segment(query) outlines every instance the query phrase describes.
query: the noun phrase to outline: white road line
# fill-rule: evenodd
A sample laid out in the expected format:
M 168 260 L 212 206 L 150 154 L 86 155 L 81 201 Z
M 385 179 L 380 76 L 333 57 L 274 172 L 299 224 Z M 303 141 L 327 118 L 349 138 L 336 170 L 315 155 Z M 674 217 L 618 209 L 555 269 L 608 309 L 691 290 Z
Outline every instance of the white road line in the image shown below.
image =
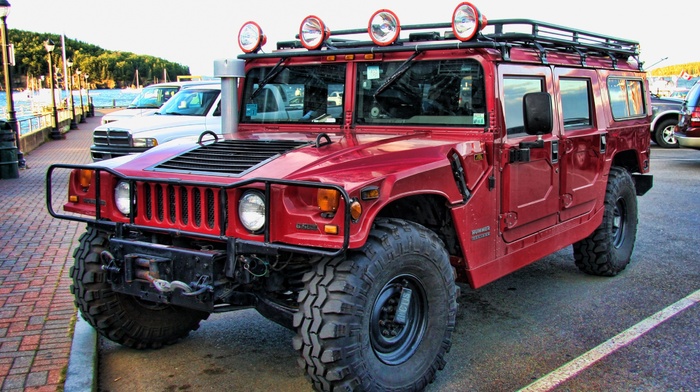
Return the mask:
M 542 392 L 550 390 L 589 367 L 599 360 L 634 341 L 646 333 L 660 324 L 684 310 L 700 302 L 700 289 L 684 298 L 649 317 L 573 360 L 546 375 L 529 385 L 519 390 L 519 392 Z

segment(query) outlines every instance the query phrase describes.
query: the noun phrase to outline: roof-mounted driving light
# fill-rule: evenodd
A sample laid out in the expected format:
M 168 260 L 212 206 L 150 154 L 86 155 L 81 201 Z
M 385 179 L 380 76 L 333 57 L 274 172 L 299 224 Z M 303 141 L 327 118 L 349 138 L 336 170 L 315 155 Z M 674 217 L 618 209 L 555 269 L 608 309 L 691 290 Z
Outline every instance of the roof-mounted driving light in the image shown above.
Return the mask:
M 487 22 L 486 18 L 475 6 L 468 2 L 463 2 L 458 5 L 453 13 L 452 24 L 452 28 L 455 35 L 460 41 L 469 41 L 481 30 L 486 26 Z
M 374 43 L 381 46 L 385 46 L 393 44 L 398 39 L 400 31 L 400 24 L 398 18 L 395 13 L 389 10 L 383 9 L 374 13 L 370 19 L 368 27 L 368 31 L 371 38 Z
M 304 19 L 300 27 L 299 37 L 301 41 L 302 46 L 310 50 L 314 50 L 321 47 L 326 39 L 330 36 L 331 32 L 321 19 L 315 16 L 311 15 Z
M 257 52 L 266 42 L 266 37 L 257 23 L 249 21 L 242 26 L 239 32 L 238 40 L 239 46 L 244 53 Z

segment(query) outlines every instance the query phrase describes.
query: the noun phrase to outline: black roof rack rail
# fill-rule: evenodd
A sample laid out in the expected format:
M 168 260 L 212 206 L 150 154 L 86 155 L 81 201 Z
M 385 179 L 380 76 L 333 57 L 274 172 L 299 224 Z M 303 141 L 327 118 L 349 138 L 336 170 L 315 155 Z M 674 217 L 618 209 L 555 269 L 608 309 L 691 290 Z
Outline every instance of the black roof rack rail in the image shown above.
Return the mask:
M 401 32 L 409 32 L 408 38 L 402 38 L 392 45 L 379 46 L 367 39 L 354 39 L 345 37 L 367 35 L 367 29 L 351 29 L 334 31 L 319 50 L 305 50 L 298 40 L 277 42 L 277 51 L 270 53 L 253 53 L 238 55 L 242 59 L 273 57 L 283 56 L 287 57 L 306 56 L 324 54 L 379 53 L 461 48 L 492 48 L 499 49 L 503 58 L 508 61 L 510 48 L 517 47 L 533 48 L 538 51 L 542 63 L 547 63 L 547 51 L 566 51 L 578 54 L 581 58 L 581 64 L 585 65 L 587 56 L 600 56 L 610 58 L 614 68 L 620 58 L 626 61 L 628 57 L 634 57 L 639 64 L 640 70 L 642 65 L 638 60 L 640 50 L 638 41 L 629 40 L 529 19 L 502 19 L 490 20 L 484 29 L 471 41 L 461 42 L 453 35 L 451 23 L 441 23 L 406 25 L 401 26 Z M 283 54 L 280 50 L 289 50 Z

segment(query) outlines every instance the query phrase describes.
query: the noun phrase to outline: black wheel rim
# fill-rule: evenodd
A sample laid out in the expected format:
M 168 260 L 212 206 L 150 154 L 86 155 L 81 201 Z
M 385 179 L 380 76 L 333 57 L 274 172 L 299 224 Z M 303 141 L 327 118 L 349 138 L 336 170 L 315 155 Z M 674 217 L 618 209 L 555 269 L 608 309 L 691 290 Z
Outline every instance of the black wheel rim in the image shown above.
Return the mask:
M 422 284 L 416 277 L 408 275 L 402 275 L 394 278 L 382 288 L 373 305 L 370 322 L 370 337 L 372 349 L 377 357 L 383 362 L 389 365 L 398 365 L 408 360 L 416 351 L 425 333 L 427 325 L 427 300 Z M 411 299 L 406 312 L 405 324 L 396 323 L 394 319 L 396 315 L 402 291 L 405 287 L 412 291 Z
M 623 245 L 625 236 L 626 228 L 626 205 L 624 199 L 619 198 L 616 203 L 613 211 L 612 232 L 613 244 L 615 248 L 619 248 Z

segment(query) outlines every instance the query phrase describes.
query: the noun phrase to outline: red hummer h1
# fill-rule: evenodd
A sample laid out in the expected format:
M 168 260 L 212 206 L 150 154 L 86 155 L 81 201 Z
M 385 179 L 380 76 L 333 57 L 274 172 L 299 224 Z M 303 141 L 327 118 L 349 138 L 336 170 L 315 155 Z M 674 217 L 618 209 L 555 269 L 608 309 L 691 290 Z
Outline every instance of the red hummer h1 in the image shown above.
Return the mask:
M 239 42 L 244 55 L 214 62 L 215 76 L 222 78 L 222 135 L 206 131 L 197 138 L 175 140 L 142 153 L 82 166 L 55 164 L 47 172 L 47 205 L 53 216 L 87 223 L 71 271 L 75 301 L 85 319 L 104 337 L 133 348 L 156 348 L 183 338 L 211 313 L 253 307 L 266 317 L 296 331 L 293 344 L 310 381 L 317 390 L 422 390 L 445 365 L 455 325 L 459 281 L 477 288 L 572 244 L 575 264 L 587 274 L 614 276 L 630 263 L 638 223 L 637 198 L 653 187 L 649 167 L 650 97 L 636 42 L 532 20 L 516 19 L 487 21 L 471 3 L 460 3 L 448 23 L 401 26 L 395 13 L 383 9 L 372 15 L 367 28 L 331 32 L 315 15 L 302 21 L 297 41 L 281 42 L 269 54 L 258 51 L 266 40 L 259 25 L 250 21 L 241 28 Z M 66 202 L 52 200 L 55 180 L 60 172 L 70 172 Z

